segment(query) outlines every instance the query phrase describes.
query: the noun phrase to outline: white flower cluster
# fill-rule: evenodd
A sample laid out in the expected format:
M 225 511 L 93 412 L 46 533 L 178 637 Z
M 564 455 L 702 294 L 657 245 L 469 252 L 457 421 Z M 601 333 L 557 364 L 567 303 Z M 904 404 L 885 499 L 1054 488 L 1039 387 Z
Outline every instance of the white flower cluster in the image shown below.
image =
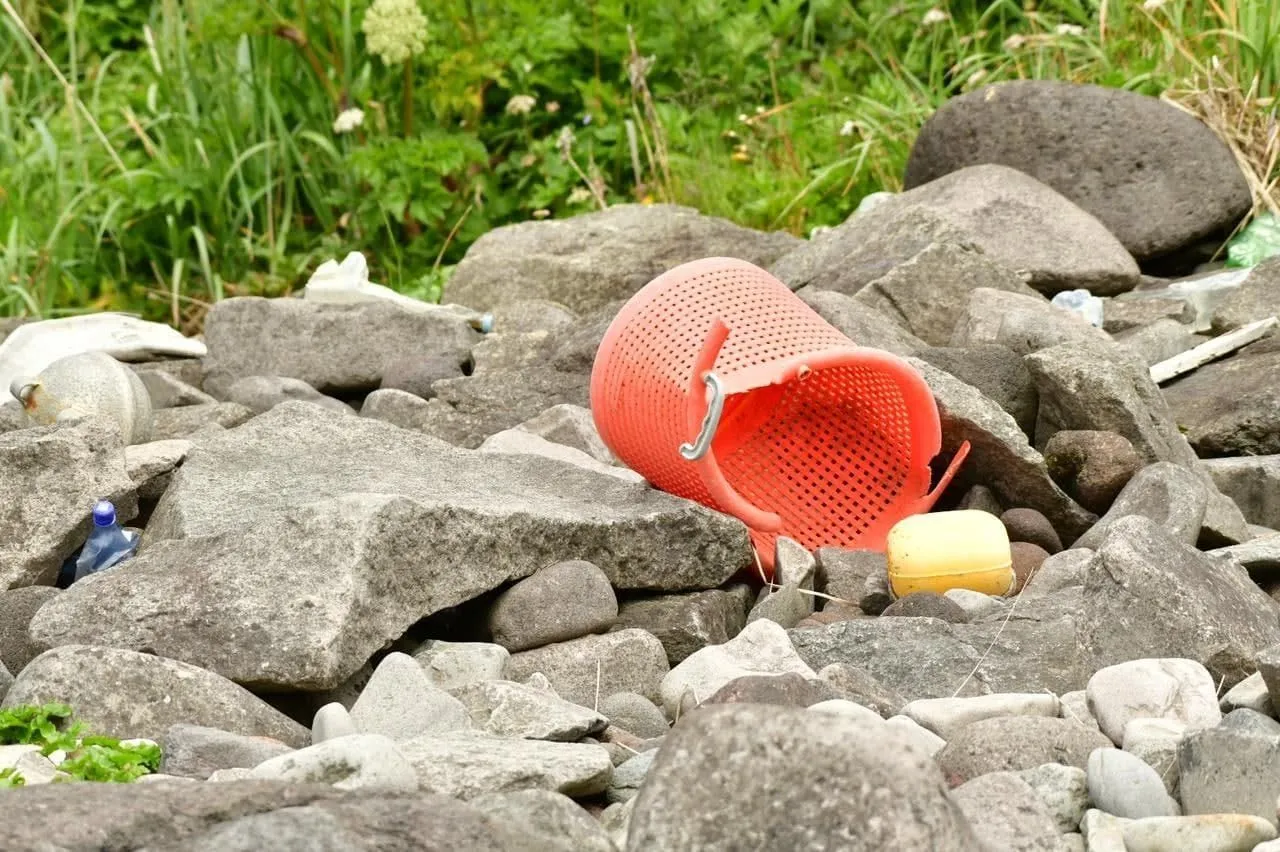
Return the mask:
M 524 115 L 529 113 L 533 109 L 537 102 L 536 98 L 530 95 L 524 94 L 519 94 L 511 97 L 507 103 L 505 109 L 506 113 L 512 115 Z
M 333 124 L 333 134 L 339 134 L 348 133 L 363 125 L 365 114 L 360 108 L 348 108 L 340 113 L 335 120 Z
M 416 0 L 375 0 L 363 18 L 362 27 L 368 50 L 388 65 L 399 64 L 424 51 L 427 34 L 427 21 Z

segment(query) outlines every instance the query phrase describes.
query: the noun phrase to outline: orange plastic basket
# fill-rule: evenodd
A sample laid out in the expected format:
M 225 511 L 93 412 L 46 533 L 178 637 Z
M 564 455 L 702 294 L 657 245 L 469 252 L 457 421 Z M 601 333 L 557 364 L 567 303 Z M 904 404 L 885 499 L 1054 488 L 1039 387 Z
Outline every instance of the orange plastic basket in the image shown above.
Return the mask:
M 748 526 L 763 568 L 771 577 L 776 537 L 783 534 L 810 549 L 826 546 L 883 550 L 889 529 L 901 518 L 929 510 L 969 451 L 965 443 L 932 493 L 930 463 L 942 445 L 939 417 L 931 391 L 917 371 L 889 352 L 857 346 L 766 271 L 740 259 L 716 257 L 683 264 L 657 277 L 628 301 L 607 330 L 594 362 L 590 394 L 594 421 L 606 446 L 657 488 L 738 517 Z

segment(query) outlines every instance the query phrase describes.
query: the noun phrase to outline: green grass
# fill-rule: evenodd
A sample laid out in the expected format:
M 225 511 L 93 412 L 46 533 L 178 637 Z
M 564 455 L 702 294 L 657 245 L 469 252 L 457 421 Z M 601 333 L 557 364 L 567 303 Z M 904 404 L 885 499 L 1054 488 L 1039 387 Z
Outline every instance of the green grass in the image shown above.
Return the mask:
M 912 140 L 926 117 L 950 96 L 1003 79 L 1068 79 L 1161 95 L 1201 116 L 1234 146 L 1251 172 L 1259 205 L 1272 204 L 1277 148 L 1271 132 L 1280 73 L 1280 5 L 1249 0 L 1171 0 L 1161 5 L 1124 0 L 1054 0 L 939 3 L 947 15 L 921 0 L 697 0 L 681 4 L 630 3 L 625 0 L 446 0 L 422 5 L 429 27 L 425 50 L 403 67 L 370 55 L 361 28 L 368 0 L 270 2 L 153 0 L 43 4 L 30 0 L 0 0 L 0 314 L 49 316 L 103 308 L 133 310 L 193 331 L 210 303 L 233 294 L 280 294 L 300 285 L 319 261 L 362 249 L 378 281 L 432 299 L 470 243 L 492 227 L 533 217 L 561 217 L 627 201 L 674 201 L 754 227 L 800 233 L 842 221 L 869 192 L 898 189 Z M 334 118 L 353 105 L 366 116 L 354 133 L 334 133 Z M 29 41 L 25 28 L 49 51 L 47 62 Z M 535 98 L 527 112 L 512 97 Z

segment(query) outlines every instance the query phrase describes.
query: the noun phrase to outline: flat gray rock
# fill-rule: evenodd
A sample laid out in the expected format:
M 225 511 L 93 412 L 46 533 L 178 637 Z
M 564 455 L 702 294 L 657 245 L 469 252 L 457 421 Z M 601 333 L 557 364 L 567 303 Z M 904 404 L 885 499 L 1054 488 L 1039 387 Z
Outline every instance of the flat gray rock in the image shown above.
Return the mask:
M 28 627 L 33 616 L 47 602 L 62 592 L 52 586 L 28 586 L 0 592 L 0 664 L 5 665 L 12 674 L 17 674 L 40 653 L 41 649 L 33 645 L 28 634 Z
M 354 413 L 350 407 L 341 401 L 325 395 L 301 379 L 271 375 L 252 375 L 236 380 L 226 389 L 227 401 L 239 404 L 259 415 L 283 402 L 290 401 L 311 402 L 344 414 Z
M 295 747 L 307 744 L 310 738 L 307 730 L 243 688 L 211 672 L 174 660 L 117 648 L 71 645 L 48 651 L 30 663 L 15 680 L 0 707 L 58 702 L 70 705 L 89 731 L 125 739 L 139 737 L 160 741 L 172 726 L 184 722 L 250 736 L 268 736 Z
M 963 304 L 959 306 L 959 318 L 949 341 L 940 345 L 962 347 L 997 344 L 1007 347 L 1021 356 L 1066 343 L 1093 351 L 1110 353 L 1118 350 L 1116 343 L 1103 331 L 1093 326 L 1081 316 L 1053 305 L 1041 295 L 988 287 L 980 287 L 972 290 Z
M 1038 793 L 1022 778 L 1011 772 L 994 772 L 971 780 L 952 790 L 950 795 L 968 819 L 978 837 L 988 848 L 1021 852 L 1059 852 L 1059 832 L 1053 816 Z
M 530 789 L 546 789 L 577 798 L 603 793 L 612 777 L 613 767 L 608 751 L 599 745 L 560 743 L 501 737 L 473 732 L 422 737 L 403 744 L 399 748 L 418 774 L 419 790 L 467 800 L 489 793 L 502 793 Z
M 513 654 L 506 665 L 506 680 L 523 681 L 535 673 L 545 675 L 557 693 L 567 701 L 594 709 L 599 701 L 616 692 L 634 692 L 656 701 L 659 695 L 659 688 L 669 668 L 664 649 L 657 639 L 643 630 L 630 628 L 603 635 L 594 635 Z
M 357 730 L 364 734 L 377 734 L 398 742 L 428 734 L 470 729 L 471 724 L 468 708 L 454 697 L 433 682 L 421 665 L 409 655 L 393 652 L 382 659 L 350 710 L 350 717 Z
M 1117 520 L 1092 558 L 1084 589 L 1084 604 L 1077 631 L 1083 665 L 1095 669 L 1113 664 L 1152 657 L 1179 657 L 1197 661 L 1208 669 L 1214 680 L 1228 690 L 1254 671 L 1257 652 L 1280 641 L 1280 607 L 1255 585 L 1243 569 L 1224 560 L 1216 561 L 1175 540 L 1149 519 L 1137 515 Z
M 0 590 L 32 585 L 53 585 L 63 561 L 81 546 L 91 530 L 91 509 L 97 500 L 106 499 L 114 502 L 120 522 L 131 520 L 137 513 L 136 487 L 127 474 L 123 445 L 118 432 L 94 420 L 75 425 L 35 428 L 0 434 L 0 506 L 7 507 L 0 514 Z
M 610 722 L 605 716 L 541 690 L 518 683 L 503 681 L 482 681 L 460 687 L 451 693 L 467 708 L 475 728 L 497 736 L 564 742 L 576 742 L 587 736 L 600 733 Z
M 1234 500 L 1250 523 L 1274 528 L 1280 525 L 1280 455 L 1268 455 L 1207 459 L 1204 463 L 1218 488 L 1222 493 Z
M 542 413 L 514 427 L 552 442 L 583 451 L 596 460 L 608 464 L 617 464 L 617 460 L 601 439 L 594 423 L 592 412 L 585 407 L 569 404 L 557 404 Z
M 246 422 L 255 415 L 251 409 L 233 402 L 216 402 L 204 404 L 157 410 L 153 415 L 152 441 L 163 441 L 189 438 L 208 430 L 231 429 Z
M 1228 291 L 1213 309 L 1211 327 L 1214 334 L 1221 334 L 1263 319 L 1276 316 L 1280 299 L 1280 262 L 1273 258 L 1269 258 L 1248 270 L 1247 275 L 1240 285 Z
M 1203 479 L 1184 467 L 1168 462 L 1157 462 L 1142 469 L 1128 482 L 1106 514 L 1089 531 L 1074 542 L 1073 548 L 1096 549 L 1104 540 L 1110 527 L 1120 518 L 1135 516 L 1147 518 L 1163 529 L 1169 536 L 1186 545 L 1194 546 L 1198 539 L 1210 496 L 1210 489 Z
M 314 690 L 335 687 L 362 666 L 375 651 L 427 615 L 466 601 L 557 560 L 589 559 L 621 587 L 678 588 L 719 585 L 751 558 L 745 527 L 738 521 L 669 495 L 543 459 L 471 453 L 374 421 L 335 414 L 304 402 L 280 405 L 237 430 L 208 439 L 194 449 L 151 519 L 143 551 L 126 565 L 74 586 L 36 617 L 31 635 L 45 647 L 87 641 L 156 651 L 218 672 L 238 682 Z
M 135 484 L 140 500 L 158 500 L 171 482 L 173 473 L 186 457 L 192 446 L 191 440 L 173 439 L 133 445 L 125 448 L 126 473 Z
M 1097 218 L 1135 257 L 1144 260 L 1178 249 L 1221 228 L 1233 227 L 1252 203 L 1248 186 L 1230 151 L 1204 123 L 1159 99 L 1116 88 L 1045 80 L 1000 82 L 950 99 L 924 124 L 913 145 L 904 182 L 908 189 L 977 163 L 1000 163 L 1025 173 L 1049 185 Z
M 451 277 L 444 300 L 484 311 L 512 298 L 552 300 L 578 313 L 591 310 L 615 300 L 628 298 L 659 274 L 682 263 L 708 257 L 735 257 L 764 267 L 800 241 L 786 232 L 761 233 L 681 206 L 626 204 L 561 220 L 531 221 L 495 228 L 473 243 Z
M 563 840 L 567 848 L 579 852 L 617 852 L 617 848 L 613 843 L 599 821 L 575 801 L 560 793 L 546 790 L 524 790 L 514 792 L 483 795 L 472 800 L 471 805 L 509 824 L 522 827 L 530 833 Z
M 1053 762 L 1084 768 L 1093 749 L 1112 746 L 1106 737 L 1073 720 L 1034 716 L 1020 716 L 986 719 L 971 723 L 955 733 L 936 759 L 949 783 L 956 785 L 992 772 L 1025 770 Z
M 976 852 L 982 847 L 959 807 L 948 796 L 940 774 L 927 753 L 890 730 L 832 714 L 797 709 L 743 705 L 723 705 L 699 709 L 677 725 L 660 750 L 636 799 L 626 848 L 632 852 L 665 849 L 696 849 L 708 852 L 763 848 L 820 850 L 875 849 L 929 849 L 938 852 Z
M 1280 794 L 1280 723 L 1249 710 L 1235 710 L 1216 727 L 1191 733 L 1181 743 L 1178 750 L 1179 794 L 1186 814 L 1213 814 L 1224 813 L 1251 814 L 1265 819 L 1275 826 L 1277 815 L 1276 799 Z
M 1275 825 L 1262 817 L 1233 813 L 1176 817 L 1156 817 L 1124 822 L 1122 834 L 1126 852 L 1163 852 L 1167 850 L 1231 850 L 1256 850 L 1258 844 L 1276 838 Z
M 676 665 L 701 648 L 725 643 L 743 629 L 752 599 L 750 588 L 742 583 L 726 588 L 687 593 L 635 598 L 621 603 L 615 629 L 639 628 L 657 637 L 665 649 L 670 665 Z
M 1273 335 L 1253 344 L 1226 358 L 1210 363 L 1164 386 L 1163 391 L 1176 422 L 1186 430 L 1186 438 L 1200 455 L 1207 457 L 1280 454 L 1280 338 Z
M 469 642 L 459 643 L 432 640 L 425 643 L 412 653 L 413 658 L 420 664 L 434 684 L 447 691 L 477 682 L 502 680 L 507 661 L 510 657 L 510 652 L 498 645 L 490 643 Z
M 607 631 L 614 623 L 618 614 L 618 601 L 608 576 L 593 564 L 580 560 L 571 560 L 547 565 L 499 594 L 490 608 L 488 626 L 495 643 L 515 652 Z
M 203 780 L 219 770 L 238 768 L 250 769 L 267 760 L 292 751 L 290 747 L 279 741 L 269 737 L 236 734 L 214 728 L 180 723 L 170 727 L 160 742 L 162 749 L 161 773 Z
M 394 359 L 412 355 L 427 356 L 467 350 L 481 338 L 462 316 L 445 310 L 414 310 L 382 300 L 347 304 L 320 303 L 294 298 L 235 297 L 218 302 L 205 318 L 204 337 L 207 349 L 205 389 L 225 399 L 235 381 L 252 376 L 275 376 L 300 380 L 321 393 L 366 392 L 378 388 L 384 368 Z
M 416 773 L 390 738 L 378 734 L 356 734 L 331 739 L 271 758 L 253 768 L 249 778 L 267 780 L 276 779 L 307 783 L 328 783 L 340 790 L 373 790 L 389 792 L 414 792 L 418 786 Z
M 1015 773 L 1031 786 L 1040 798 L 1054 820 L 1059 831 L 1065 834 L 1077 831 L 1089 806 L 1086 772 L 1078 767 L 1051 762 L 1032 768 L 1021 770 Z

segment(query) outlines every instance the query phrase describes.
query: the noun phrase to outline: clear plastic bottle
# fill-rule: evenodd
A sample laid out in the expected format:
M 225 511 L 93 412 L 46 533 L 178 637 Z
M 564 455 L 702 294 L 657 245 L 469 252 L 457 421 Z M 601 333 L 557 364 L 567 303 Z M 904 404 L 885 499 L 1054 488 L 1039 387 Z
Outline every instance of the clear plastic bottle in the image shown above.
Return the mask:
M 137 535 L 123 529 L 117 522 L 115 507 L 110 501 L 102 500 L 96 503 L 93 510 L 93 528 L 76 561 L 74 579 L 78 581 L 84 577 L 113 566 L 132 556 L 138 545 Z

